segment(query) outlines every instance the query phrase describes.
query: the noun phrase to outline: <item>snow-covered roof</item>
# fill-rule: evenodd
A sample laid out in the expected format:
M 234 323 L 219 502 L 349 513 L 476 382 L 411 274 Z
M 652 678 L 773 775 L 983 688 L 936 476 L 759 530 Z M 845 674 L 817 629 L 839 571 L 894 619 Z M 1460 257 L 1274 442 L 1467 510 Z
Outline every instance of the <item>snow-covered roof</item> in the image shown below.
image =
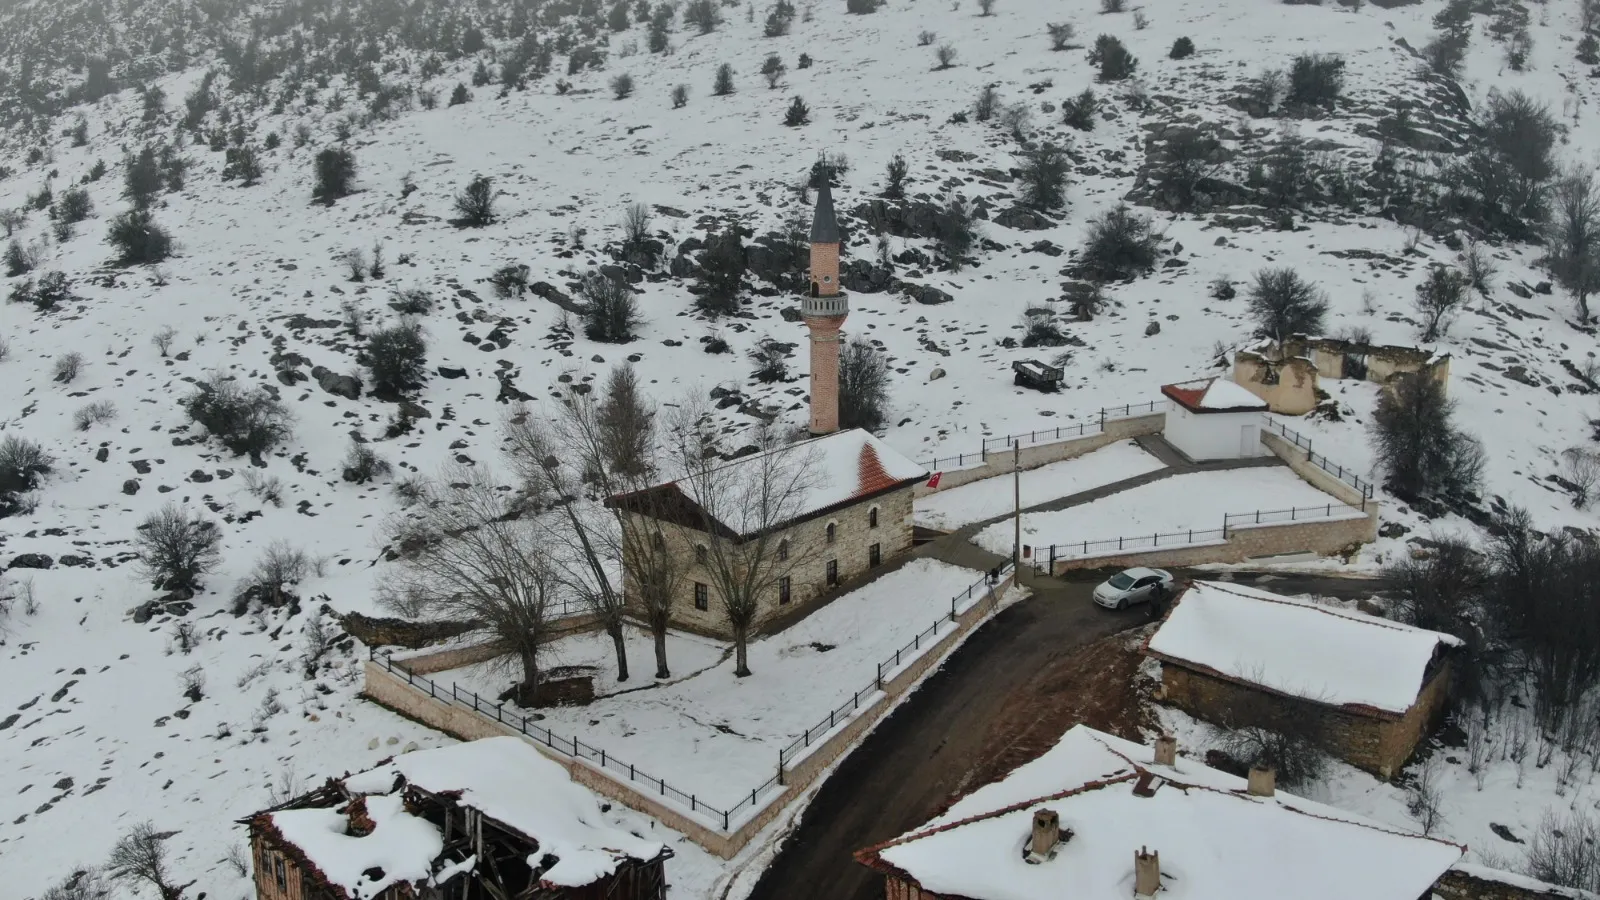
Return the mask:
M 1047 754 L 957 802 L 947 813 L 918 830 L 857 854 L 858 860 L 877 869 L 914 879 L 925 891 L 977 900 L 1054 900 L 1066 896 L 1088 900 L 1126 900 L 1133 895 L 1133 855 L 1143 847 L 1159 854 L 1163 898 L 1170 900 L 1417 900 L 1464 853 L 1461 846 L 1382 825 L 1337 809 L 1279 792 L 1269 797 L 1248 795 L 1245 780 L 1180 757 L 1174 767 L 1154 765 L 1152 749 L 1080 725 L 1072 729 Z M 1035 809 L 1056 811 L 1062 832 L 1071 832 L 1052 858 L 1032 865 L 1023 858 Z
M 447 747 L 406 753 L 374 769 L 343 779 L 344 791 L 361 799 L 373 827 L 367 835 L 350 834 L 350 814 L 329 806 L 283 809 L 266 814 L 273 828 L 330 882 L 353 900 L 371 899 L 391 884 L 441 881 L 463 867 L 433 868 L 444 847 L 438 826 L 405 810 L 402 795 L 408 785 L 432 795 L 451 797 L 458 806 L 475 809 L 531 841 L 528 863 L 544 885 L 552 888 L 585 886 L 608 876 L 629 859 L 652 861 L 665 851 L 663 843 L 642 839 L 607 822 L 595 794 L 571 780 L 567 770 L 520 739 L 508 736 L 488 738 Z
M 1458 638 L 1356 612 L 1290 598 L 1253 588 L 1212 582 L 1196 582 L 1180 596 L 1146 646 L 1150 654 L 1168 662 L 1208 671 L 1283 694 L 1327 704 L 1402 715 L 1414 704 L 1438 648 L 1460 645 Z
M 1245 388 L 1229 380 L 1218 377 L 1162 386 L 1162 393 L 1192 412 L 1203 413 L 1234 412 L 1266 409 L 1268 404 Z
M 928 472 L 865 430 L 852 429 L 742 457 L 720 468 L 714 477 L 706 480 L 716 495 L 712 512 L 723 525 L 743 537 L 769 528 L 780 527 L 925 478 Z M 778 482 L 777 493 L 791 483 L 799 486 L 783 505 L 783 521 L 772 521 L 774 509 L 761 510 L 754 499 L 760 497 L 762 480 Z M 687 483 L 675 481 L 646 490 L 650 492 L 670 489 L 692 507 L 694 491 Z M 776 454 L 790 454 L 790 458 L 771 465 L 769 458 Z M 631 495 L 622 495 L 609 501 L 628 506 Z M 684 523 L 699 528 L 698 518 L 691 514 Z M 672 505 L 660 504 L 650 509 L 672 511 Z

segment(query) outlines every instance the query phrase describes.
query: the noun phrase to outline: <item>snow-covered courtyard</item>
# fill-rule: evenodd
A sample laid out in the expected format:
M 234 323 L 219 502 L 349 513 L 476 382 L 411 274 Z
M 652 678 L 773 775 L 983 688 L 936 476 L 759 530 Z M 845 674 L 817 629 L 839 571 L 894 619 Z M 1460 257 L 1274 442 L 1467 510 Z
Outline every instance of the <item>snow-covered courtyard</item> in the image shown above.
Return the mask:
M 1222 529 L 1226 515 L 1329 506 L 1333 517 L 1366 515 L 1305 482 L 1284 466 L 1181 474 L 1064 510 L 1022 514 L 1023 543 L 1037 547 L 1165 535 L 1191 529 L 1196 531 Z M 980 531 L 974 542 L 991 552 L 1009 553 L 1014 539 L 1014 525 L 1003 521 Z
M 1021 474 L 1021 504 L 1026 508 L 1162 469 L 1164 464 L 1130 440 L 1108 446 L 1083 456 L 1030 470 Z M 919 526 L 940 530 L 951 530 L 1010 513 L 1014 506 L 1013 478 L 1009 475 L 1002 475 L 936 493 L 916 501 L 915 523 Z
M 676 681 L 597 700 L 591 705 L 542 709 L 527 716 L 558 735 L 578 738 L 715 805 L 728 805 L 775 774 L 779 749 L 826 717 L 831 709 L 874 681 L 878 665 L 951 611 L 951 599 L 982 578 L 984 573 L 936 561 L 919 559 L 829 603 L 786 631 L 754 641 L 749 648 L 750 677 L 734 678 L 731 657 L 695 671 L 691 653 L 673 663 Z M 610 667 L 608 638 L 591 635 L 564 640 L 556 651 L 558 658 L 589 660 L 603 668 Z M 483 666 L 437 673 L 436 683 L 484 690 Z M 639 642 L 631 659 L 636 672 L 645 675 L 654 670 L 646 641 Z M 707 642 L 675 637 L 674 651 L 696 646 L 701 660 L 716 649 Z

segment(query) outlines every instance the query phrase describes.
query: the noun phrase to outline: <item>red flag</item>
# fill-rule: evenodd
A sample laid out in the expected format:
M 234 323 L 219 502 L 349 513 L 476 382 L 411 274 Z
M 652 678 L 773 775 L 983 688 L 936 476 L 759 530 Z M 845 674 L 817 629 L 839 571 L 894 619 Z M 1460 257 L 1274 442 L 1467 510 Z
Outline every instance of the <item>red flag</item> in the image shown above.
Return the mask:
M 937 489 L 943 472 L 935 472 L 928 481 L 926 486 L 930 489 Z

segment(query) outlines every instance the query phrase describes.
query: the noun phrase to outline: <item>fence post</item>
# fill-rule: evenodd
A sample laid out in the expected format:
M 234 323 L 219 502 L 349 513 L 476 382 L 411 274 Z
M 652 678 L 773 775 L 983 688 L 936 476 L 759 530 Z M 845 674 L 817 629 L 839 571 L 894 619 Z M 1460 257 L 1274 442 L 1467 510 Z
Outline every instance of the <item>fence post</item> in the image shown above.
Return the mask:
M 882 669 L 883 663 L 879 662 L 877 665 L 876 687 L 880 692 L 883 688 L 883 682 Z

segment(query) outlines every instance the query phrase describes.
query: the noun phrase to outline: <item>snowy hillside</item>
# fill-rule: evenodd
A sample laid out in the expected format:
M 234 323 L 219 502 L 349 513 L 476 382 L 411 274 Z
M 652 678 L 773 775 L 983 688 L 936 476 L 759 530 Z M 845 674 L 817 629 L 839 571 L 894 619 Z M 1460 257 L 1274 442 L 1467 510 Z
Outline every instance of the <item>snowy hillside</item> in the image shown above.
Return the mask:
M 42 189 L 86 188 L 95 211 L 62 241 L 43 210 L 14 223 L 16 241 L 38 264 L 0 289 L 62 271 L 73 295 L 50 311 L 0 302 L 0 431 L 38 442 L 55 459 L 30 511 L 0 520 L 0 564 L 17 594 L 26 578 L 38 609 L 19 599 L 0 623 L 0 747 L 10 773 L 0 787 L 0 866 L 11 894 L 33 898 L 144 819 L 169 832 L 178 880 L 230 900 L 248 888 L 225 860 L 244 835 L 230 823 L 267 803 L 291 770 L 301 782 L 368 766 L 405 745 L 446 740 L 356 699 L 361 645 L 342 639 L 307 673 L 303 658 L 321 609 L 372 612 L 396 481 L 455 462 L 500 467 L 500 424 L 512 401 L 632 360 L 652 397 L 664 403 L 716 391 L 733 437 L 764 408 L 791 426 L 805 422 L 804 330 L 780 314 L 796 302 L 788 285 L 749 275 L 738 314 L 713 322 L 695 309 L 694 278 L 672 275 L 681 245 L 733 220 L 751 230 L 747 247 L 810 211 L 797 188 L 821 152 L 848 158 L 835 198 L 849 236 L 847 261 L 876 262 L 879 240 L 857 210 L 882 192 L 886 165 L 899 153 L 909 162 L 908 204 L 966 200 L 980 212 L 969 265 L 952 271 L 926 234 L 885 237 L 896 291 L 852 291 L 847 333 L 881 346 L 894 370 L 887 442 L 917 460 L 978 450 L 984 437 L 1057 425 L 1105 406 L 1153 399 L 1160 384 L 1218 372 L 1218 352 L 1253 340 L 1243 287 L 1258 268 L 1288 264 L 1329 293 L 1328 333 L 1364 327 L 1378 343 L 1416 343 L 1412 296 L 1431 262 L 1457 262 L 1445 236 L 1319 203 L 1293 213 L 1293 230 L 1277 229 L 1278 213 L 1247 202 L 1185 215 L 1141 206 L 1163 238 L 1153 274 L 1106 285 L 1107 308 L 1087 322 L 1068 316 L 1070 269 L 1089 222 L 1129 196 L 1148 199 L 1147 139 L 1173 120 L 1217 125 L 1240 171 L 1290 123 L 1323 155 L 1369 171 L 1380 122 L 1403 101 L 1451 122 L 1416 71 L 1442 5 L 1284 5 L 1272 0 L 1165 0 L 1103 16 L 1097 0 L 998 0 L 988 16 L 973 1 L 893 0 L 871 15 L 847 15 L 843 0 L 801 5 L 786 36 L 763 37 L 766 7 L 721 5 L 722 25 L 707 35 L 674 19 L 670 55 L 648 52 L 645 24 L 593 38 L 610 46 L 604 66 L 566 74 L 571 41 L 523 91 L 471 85 L 477 64 L 509 58 L 513 42 L 489 29 L 488 49 L 443 60 L 436 74 L 409 45 L 367 44 L 417 103 L 389 118 L 370 117 L 347 72 L 311 71 L 285 101 L 281 78 L 255 92 L 218 77 L 202 129 L 247 134 L 264 170 L 253 187 L 223 177 L 228 160 L 180 125 L 206 69 L 236 70 L 244 19 L 193 30 L 216 39 L 175 71 L 154 70 L 101 97 L 0 136 L 0 211 L 26 207 Z M 1539 292 L 1538 247 L 1505 241 L 1485 245 L 1500 269 L 1487 299 L 1475 297 L 1445 335 L 1459 422 L 1487 445 L 1486 493 L 1530 508 L 1541 527 L 1596 525 L 1550 478 L 1564 450 L 1591 441 L 1594 343 L 1562 289 Z M 1594 162 L 1596 83 L 1575 56 L 1576 2 L 1533 6 L 1526 71 L 1511 71 L 1482 16 L 1459 85 L 1476 108 L 1492 89 L 1519 89 L 1544 101 L 1563 124 L 1562 159 Z M 158 596 L 132 565 L 135 527 L 169 501 L 206 512 L 221 524 L 223 561 L 187 614 L 134 623 L 132 610 Z M 350 310 L 368 332 L 401 321 L 391 302 L 413 288 L 430 294 L 426 382 L 408 408 L 415 427 L 388 438 L 397 403 L 329 394 L 310 370 L 363 375 Z M 615 261 L 625 207 L 648 203 L 665 256 L 636 283 L 643 322 L 630 344 L 595 343 L 551 296 L 570 304 L 580 276 Z M 293 413 L 293 435 L 256 466 L 208 439 L 179 403 L 211 374 L 274 390 Z M 115 266 L 106 228 L 124 210 L 124 156 L 180 137 L 189 168 L 180 190 L 159 193 L 152 215 L 177 241 L 177 255 L 157 266 Z M 1311 51 L 1344 55 L 1345 89 L 1337 113 L 1309 119 L 1255 118 L 1229 104 L 1250 77 Z M 230 615 L 232 592 L 268 545 L 283 540 L 317 558 L 296 612 Z M 1043 143 L 1072 146 L 1066 209 L 1023 230 L 996 223 L 1021 194 L 1017 171 Z M 1370 469 L 1371 385 L 1325 382 L 1344 417 L 1293 424 L 1343 465 Z M 329 206 L 312 204 L 314 156 L 335 144 L 354 152 L 357 190 Z M 1116 34 L 1139 60 L 1138 80 L 1102 86 L 1085 52 L 1099 33 Z M 452 200 L 477 175 L 492 178 L 499 220 L 484 228 L 454 228 Z M 1013 388 L 1011 361 L 1071 353 L 1062 395 Z M 394 476 L 355 486 L 340 476 L 353 433 L 394 466 Z M 748 355 L 765 339 L 798 345 L 785 383 L 757 383 Z M 1025 311 L 1045 308 L 1074 341 L 1060 348 L 1019 348 Z M 1027 144 L 995 122 L 951 121 L 992 84 Z M 1061 104 L 1092 85 L 1106 103 L 1089 132 L 1062 124 Z M 502 298 L 487 278 L 503 265 L 526 266 L 534 291 Z M 61 91 L 85 78 L 75 59 L 30 61 Z M 347 255 L 381 246 L 387 272 L 353 282 Z M 8 33 L 4 91 L 23 98 L 18 33 Z M 23 16 L 76 5 L 38 1 L 0 16 L 0 28 L 22 29 Z M 74 414 L 92 402 L 114 403 L 116 416 L 79 431 Z M 1421 530 L 1470 530 L 1465 518 L 1434 525 L 1394 508 L 1385 516 Z M 1076 25 L 1070 49 L 1052 51 L 1047 22 Z M 786 128 L 783 114 L 797 95 L 811 107 L 809 124 Z M 1208 285 L 1221 277 L 1239 285 L 1238 299 L 1212 300 Z M 736 91 L 712 96 L 719 64 L 732 65 Z M 177 647 L 179 622 L 192 622 L 200 643 L 188 654 Z M 786 65 L 773 89 L 759 72 L 771 52 Z M 191 666 L 206 673 L 198 700 L 182 696 Z M 77 377 L 58 382 L 57 360 L 81 353 Z M 262 499 L 261 480 L 279 479 L 281 505 Z M 1177 38 L 1193 39 L 1194 56 L 1168 59 Z M 610 82 L 625 72 L 636 87 L 618 100 Z M 167 98 L 148 119 L 146 83 Z M 955 49 L 954 66 L 935 71 L 940 46 Z M 687 105 L 674 110 L 669 92 L 687 84 Z M 152 342 L 165 327 L 176 330 L 166 353 Z M 732 352 L 705 352 L 715 334 Z M 471 100 L 447 103 L 462 82 Z

